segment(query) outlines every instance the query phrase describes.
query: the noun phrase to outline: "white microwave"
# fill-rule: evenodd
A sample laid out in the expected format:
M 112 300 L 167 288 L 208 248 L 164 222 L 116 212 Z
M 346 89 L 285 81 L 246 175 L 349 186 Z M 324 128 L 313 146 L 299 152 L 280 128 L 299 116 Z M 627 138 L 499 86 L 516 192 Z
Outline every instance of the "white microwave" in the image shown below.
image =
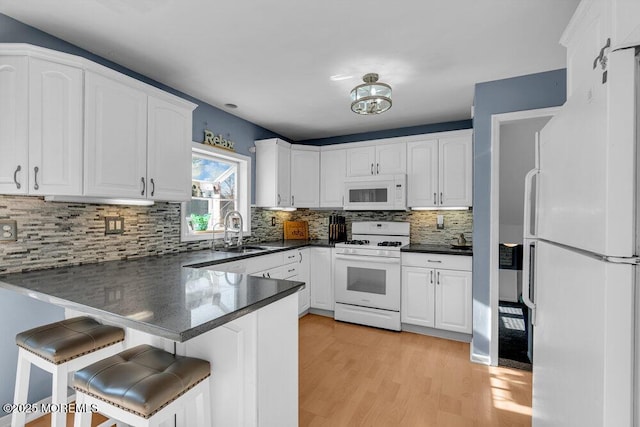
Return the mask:
M 344 194 L 345 198 L 344 210 L 406 210 L 407 206 L 406 201 L 406 175 L 402 174 L 396 175 L 381 175 L 358 177 L 347 177 L 345 180 L 345 190 Z

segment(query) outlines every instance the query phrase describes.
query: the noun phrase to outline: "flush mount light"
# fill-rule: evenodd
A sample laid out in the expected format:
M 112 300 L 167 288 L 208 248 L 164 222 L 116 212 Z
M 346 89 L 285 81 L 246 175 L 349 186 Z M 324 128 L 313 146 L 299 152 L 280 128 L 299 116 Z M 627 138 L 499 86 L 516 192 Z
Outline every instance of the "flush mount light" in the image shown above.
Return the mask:
M 363 76 L 363 81 L 366 83 L 356 86 L 351 92 L 351 107 L 352 111 L 358 114 L 365 115 L 379 114 L 388 110 L 392 105 L 391 97 L 392 89 L 388 84 L 378 82 L 379 76 L 375 73 L 369 73 Z

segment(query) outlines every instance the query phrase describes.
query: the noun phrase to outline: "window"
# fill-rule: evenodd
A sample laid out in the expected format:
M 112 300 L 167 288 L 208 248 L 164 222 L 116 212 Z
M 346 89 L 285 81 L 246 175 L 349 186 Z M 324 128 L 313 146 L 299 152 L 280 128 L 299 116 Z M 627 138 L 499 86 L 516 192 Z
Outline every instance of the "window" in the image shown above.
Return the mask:
M 182 218 L 181 235 L 183 241 L 211 239 L 215 234 L 215 238 L 222 238 L 224 229 L 223 222 L 226 213 L 236 210 L 241 213 L 244 221 L 244 235 L 250 235 L 250 204 L 249 200 L 250 190 L 250 158 L 197 143 L 193 143 L 192 154 L 192 175 L 191 200 L 182 204 L 181 214 Z

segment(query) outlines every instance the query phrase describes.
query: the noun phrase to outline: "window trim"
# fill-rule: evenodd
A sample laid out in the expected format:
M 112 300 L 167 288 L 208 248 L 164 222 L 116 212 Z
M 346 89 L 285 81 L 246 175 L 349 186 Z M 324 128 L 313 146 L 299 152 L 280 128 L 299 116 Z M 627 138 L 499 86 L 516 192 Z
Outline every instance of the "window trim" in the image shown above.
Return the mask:
M 237 183 L 238 193 L 238 210 L 243 214 L 243 223 L 244 227 L 243 234 L 245 237 L 251 235 L 251 206 L 250 202 L 251 192 L 251 157 L 234 152 L 212 147 L 202 143 L 192 141 L 190 161 L 194 154 L 206 156 L 214 156 L 226 160 L 238 163 Z M 188 233 L 188 226 L 184 212 L 186 208 L 186 202 L 182 202 L 180 210 L 180 233 L 182 242 L 199 241 L 217 239 L 223 238 L 224 234 L 222 231 L 209 234 L 202 234 L 192 235 Z M 191 175 L 189 181 L 191 184 Z

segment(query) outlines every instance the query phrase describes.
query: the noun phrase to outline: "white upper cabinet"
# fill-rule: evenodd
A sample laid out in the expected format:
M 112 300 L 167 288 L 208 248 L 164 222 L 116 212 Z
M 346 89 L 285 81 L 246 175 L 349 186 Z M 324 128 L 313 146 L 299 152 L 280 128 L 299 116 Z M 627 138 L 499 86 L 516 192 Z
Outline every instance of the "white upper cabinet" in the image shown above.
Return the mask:
M 401 142 L 391 144 L 365 146 L 347 149 L 347 176 L 351 177 L 364 176 L 379 175 L 402 174 L 406 173 L 406 144 Z
M 438 184 L 439 180 L 438 173 L 438 139 L 433 140 L 410 142 L 407 145 L 407 203 L 409 207 L 433 207 L 438 206 L 438 195 L 439 191 Z
M 0 56 L 0 153 L 0 194 L 61 195 L 82 195 L 82 138 L 83 114 L 82 109 L 83 71 L 79 68 L 26 56 Z
M 39 59 L 30 58 L 29 70 L 29 194 L 81 196 L 83 189 L 82 180 L 83 162 L 83 70 L 78 68 Z
M 0 44 L 0 194 L 18 194 L 52 196 L 69 196 L 78 197 L 182 201 L 190 199 L 192 112 L 196 105 L 80 57 L 25 44 Z
M 472 207 L 472 136 L 470 131 L 465 131 L 461 135 L 450 134 L 437 139 L 409 142 L 407 146 L 407 203 L 409 207 Z
M 439 140 L 439 186 L 440 191 L 439 198 L 440 206 L 447 207 L 463 207 L 472 205 L 472 140 L 470 135 L 468 136 L 445 138 Z
M 398 142 L 398 143 L 376 146 L 376 166 L 375 170 L 378 175 L 406 174 L 406 143 Z
M 293 145 L 291 148 L 291 207 L 316 208 L 320 206 L 319 196 L 320 190 L 320 185 L 319 181 L 320 175 L 320 153 L 318 147 L 302 146 L 297 146 Z
M 331 207 L 334 208 L 344 206 L 344 181 L 346 173 L 346 149 L 333 150 L 321 151 L 320 156 L 320 207 Z
M 191 163 L 192 110 L 180 104 L 150 96 L 148 100 L 148 132 L 147 155 L 147 175 L 148 179 L 147 198 L 155 200 L 172 201 L 188 201 L 191 197 Z
M 0 184 L 0 194 L 27 194 L 28 188 L 28 103 L 28 57 L 2 56 L 0 60 Z
M 185 201 L 191 198 L 191 139 L 192 107 L 185 102 L 169 97 L 165 99 L 147 93 L 141 89 L 128 84 L 126 78 L 122 81 L 87 70 L 85 80 L 85 190 L 84 195 L 94 197 L 109 197 L 166 201 Z
M 99 197 L 146 198 L 147 180 L 147 95 L 142 91 L 107 77 L 87 71 L 85 81 L 85 112 L 86 116 L 85 137 L 85 195 Z
M 291 186 L 290 155 L 291 151 L 289 143 L 278 139 L 269 139 L 265 140 L 255 141 L 256 147 L 256 206 L 272 208 L 281 207 L 291 207 Z
M 376 150 L 374 146 L 367 146 L 363 147 L 353 148 L 347 149 L 347 176 L 353 177 L 354 176 L 369 176 L 375 174 Z

